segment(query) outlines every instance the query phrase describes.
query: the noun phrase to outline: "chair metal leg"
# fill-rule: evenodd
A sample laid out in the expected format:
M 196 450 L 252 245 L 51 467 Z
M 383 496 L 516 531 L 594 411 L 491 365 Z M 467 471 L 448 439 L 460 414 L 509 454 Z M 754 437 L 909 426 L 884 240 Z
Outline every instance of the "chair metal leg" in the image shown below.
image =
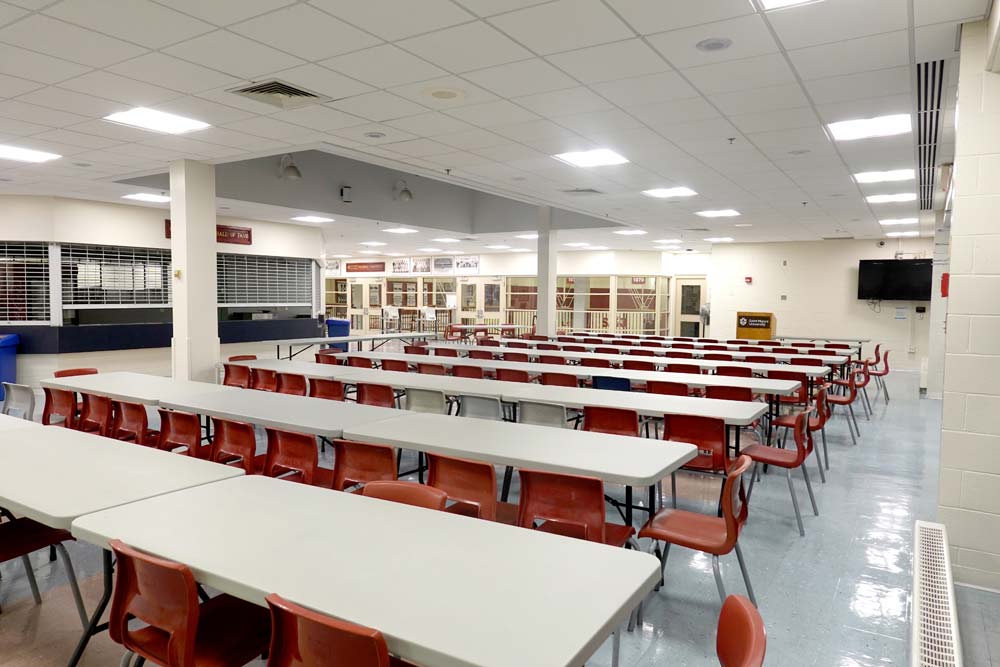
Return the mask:
M 806 465 L 804 463 L 800 467 L 802 471 L 813 510 L 815 515 L 819 516 L 818 508 L 811 485 L 810 479 Z
M 33 598 L 36 604 L 41 604 L 42 601 L 30 558 L 26 555 L 21 557 Z
M 748 596 L 756 608 L 757 604 L 748 573 L 748 572 L 742 551 L 738 542 L 735 544 L 735 550 L 741 571 L 748 594 Z
M 854 410 L 853 409 L 853 405 L 849 404 L 848 406 L 850 417 L 854 424 L 855 431 L 860 438 L 860 431 L 859 427 Z
M 821 479 L 821 483 L 825 484 L 826 482 L 825 474 L 822 461 L 819 452 L 814 448 L 813 455 L 817 462 L 817 465 Z
M 664 541 L 663 545 L 663 549 L 662 553 L 658 553 L 659 545 L 656 546 L 657 552 L 656 554 L 660 561 L 661 576 L 660 581 L 656 588 L 658 589 L 664 585 L 665 581 L 665 569 L 670 547 L 670 543 Z
M 83 628 L 86 629 L 89 624 L 89 618 L 86 612 L 71 559 L 64 545 L 60 543 L 54 546 L 65 563 L 67 575 L 74 600 Z
M 126 651 L 122 658 L 120 662 L 120 667 L 129 667 L 129 666 L 134 655 L 131 651 Z
M 719 555 L 712 555 L 712 561 L 714 574 L 721 602 L 725 604 L 726 595 L 720 569 Z
M 829 461 L 827 441 L 825 430 L 825 423 L 821 430 L 821 440 L 823 448 L 825 466 L 828 471 L 829 469 Z
M 805 534 L 799 506 L 795 492 L 790 469 L 786 469 L 786 477 L 788 485 L 799 530 L 800 536 L 804 536 Z
M 675 509 L 677 508 L 677 493 L 676 476 L 676 472 L 671 472 L 671 484 L 672 504 L 672 508 Z
M 746 500 L 747 504 L 749 504 L 751 495 L 752 495 L 753 487 L 758 477 L 758 473 L 759 463 L 755 462 L 753 467 L 751 470 L 750 482 L 747 489 Z
M 869 395 L 867 391 L 867 386 L 862 389 L 862 395 L 868 411 L 869 417 L 873 414 L 873 411 Z
M 887 406 L 890 400 L 885 377 L 881 377 L 880 379 L 883 389 L 884 399 Z

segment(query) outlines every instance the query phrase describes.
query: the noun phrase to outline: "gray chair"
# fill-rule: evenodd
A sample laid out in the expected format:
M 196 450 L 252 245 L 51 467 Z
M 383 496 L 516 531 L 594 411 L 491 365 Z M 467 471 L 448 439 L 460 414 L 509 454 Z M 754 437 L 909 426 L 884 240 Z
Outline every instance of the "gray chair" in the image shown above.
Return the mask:
M 566 409 L 564 405 L 529 401 L 520 401 L 518 407 L 518 423 L 566 428 L 568 425 Z
M 433 390 L 407 388 L 405 392 L 405 409 L 416 412 L 436 414 L 448 414 L 448 406 L 444 392 Z
M 473 396 L 461 396 L 459 400 L 459 407 L 458 416 L 499 421 L 501 421 L 503 417 L 501 401 L 497 398 Z
M 22 418 L 31 421 L 33 417 L 35 402 L 35 396 L 33 391 L 29 386 L 25 385 L 3 382 L 4 396 L 3 402 L 0 406 L 0 414 Z

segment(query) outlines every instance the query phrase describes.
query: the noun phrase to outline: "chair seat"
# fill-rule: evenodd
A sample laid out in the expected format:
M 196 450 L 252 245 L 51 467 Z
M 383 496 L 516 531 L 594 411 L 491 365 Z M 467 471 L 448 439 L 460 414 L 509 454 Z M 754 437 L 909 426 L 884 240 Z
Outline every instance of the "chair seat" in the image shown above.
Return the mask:
M 519 506 L 513 503 L 498 502 L 496 510 L 496 522 L 508 525 L 516 525 Z M 446 512 L 474 518 L 479 518 L 479 506 L 473 503 L 458 501 L 446 508 Z
M 682 470 L 691 470 L 701 472 L 717 472 L 718 469 L 714 462 L 712 454 L 704 453 L 699 450 L 695 457 L 682 466 Z
M 853 402 L 848 395 L 832 394 L 827 394 L 827 403 L 835 405 L 849 405 Z
M 23 556 L 56 544 L 74 539 L 68 531 L 51 528 L 28 518 L 18 518 L 12 521 L 0 523 L 0 563 Z
M 635 532 L 634 528 L 620 524 L 605 523 L 605 544 L 618 547 L 623 547 Z M 575 538 L 581 538 L 581 525 L 557 521 L 546 521 L 536 528 L 540 531 Z
M 787 414 L 776 417 L 773 422 L 773 426 L 776 427 L 794 428 L 796 415 L 792 414 Z M 814 431 L 819 428 L 819 417 L 810 417 L 809 422 L 809 428 Z
M 194 661 L 195 667 L 241 667 L 263 653 L 268 648 L 270 632 L 270 616 L 267 608 L 252 604 L 224 594 L 213 598 L 200 605 Z M 162 664 L 167 654 L 167 633 L 155 627 L 146 627 L 129 633 L 129 645 L 136 652 L 153 662 Z
M 664 509 L 657 513 L 640 530 L 639 537 L 657 540 L 717 555 L 723 555 L 726 542 L 727 534 L 725 519 L 717 516 L 682 510 Z
M 742 449 L 741 453 L 746 455 L 756 462 L 772 465 L 785 468 L 792 468 L 797 467 L 798 452 L 795 448 L 787 449 L 754 444 Z

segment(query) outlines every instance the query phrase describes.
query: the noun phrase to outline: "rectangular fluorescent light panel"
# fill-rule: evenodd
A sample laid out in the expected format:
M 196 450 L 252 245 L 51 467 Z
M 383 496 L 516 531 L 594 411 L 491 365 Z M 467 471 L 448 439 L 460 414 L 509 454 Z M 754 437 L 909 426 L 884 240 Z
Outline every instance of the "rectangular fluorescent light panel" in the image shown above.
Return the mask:
M 451 238 L 444 237 L 446 238 L 439 238 L 431 239 L 435 242 L 440 243 L 456 243 L 461 242 L 457 239 Z
M 610 249 L 606 246 L 591 246 L 587 248 L 589 249 L 588 250 L 600 251 L 604 251 Z
M 849 141 L 867 138 L 891 136 L 911 132 L 911 119 L 909 114 L 895 114 L 864 119 L 857 119 L 837 122 L 828 124 L 829 129 L 835 140 L 842 141 Z
M 311 223 L 321 223 L 332 222 L 335 220 L 333 219 L 320 216 L 309 215 L 300 216 L 292 217 L 291 220 L 295 221 Z
M 441 249 L 437 248 L 418 248 L 417 251 L 419 252 L 430 253 L 434 253 L 441 252 Z
M 57 154 L 23 148 L 7 145 L 0 145 L 0 159 L 33 163 L 41 163 L 60 158 L 63 156 Z
M 520 239 L 531 240 L 539 239 L 539 235 L 536 233 L 529 234 L 525 234 L 517 235 L 516 238 Z
M 918 224 L 918 218 L 902 218 L 900 219 L 887 219 L 879 220 L 879 223 L 883 226 L 890 226 L 909 225 Z
M 516 253 L 531 252 L 531 250 L 526 248 L 511 248 L 510 251 Z
M 333 258 L 344 259 L 348 259 L 352 257 L 351 255 L 341 254 L 337 254 L 335 255 L 334 255 L 329 256 Z
M 563 244 L 564 246 L 569 247 L 586 247 L 590 245 L 589 243 L 585 242 L 570 242 L 572 243 L 567 243 Z
M 379 251 L 373 250 L 363 250 L 359 252 L 361 253 L 359 254 L 373 255 L 378 255 L 383 254 Z
M 625 229 L 612 232 L 615 234 L 626 236 L 635 236 L 644 235 L 648 233 L 644 230 L 636 229 Z
M 403 228 L 390 228 L 382 230 L 387 233 L 400 234 L 411 234 L 418 233 L 418 230 L 407 228 Z
M 655 243 L 670 244 L 678 244 L 682 242 L 681 239 L 661 239 L 653 241 Z
M 570 152 L 554 155 L 552 157 L 565 163 L 578 167 L 591 167 L 617 165 L 621 164 L 628 163 L 628 159 L 608 149 L 593 149 L 595 150 Z
M 130 110 L 109 115 L 103 118 L 108 121 L 148 130 L 170 134 L 182 134 L 208 128 L 209 124 L 196 120 L 143 107 L 138 107 Z
M 655 198 L 661 198 L 684 197 L 693 196 L 698 193 L 688 187 L 675 187 L 673 188 L 658 188 L 641 191 L 644 195 Z
M 873 195 L 866 197 L 866 201 L 870 203 L 883 203 L 904 202 L 915 201 L 917 197 L 916 193 L 899 193 L 897 194 L 891 194 Z
M 719 210 L 705 210 L 696 212 L 696 215 L 707 218 L 724 217 L 729 217 L 740 216 L 739 212 L 733 209 L 723 209 Z
M 124 199 L 154 203 L 166 203 L 171 201 L 170 196 L 147 193 L 134 193 L 121 197 Z
M 489 249 L 501 250 L 505 250 L 510 249 L 510 245 L 497 244 L 493 244 L 495 245 L 486 245 L 485 247 Z
M 359 245 L 375 247 L 388 245 L 386 243 L 374 241 L 370 241 L 366 242 L 361 242 Z
M 710 237 L 703 240 L 710 243 L 727 243 L 735 241 L 730 237 Z
M 915 237 L 919 235 L 919 231 L 901 231 L 899 232 L 892 232 L 886 233 L 886 237 Z
M 890 182 L 911 180 L 915 179 L 915 170 L 911 169 L 901 169 L 897 170 L 864 172 L 853 174 L 857 183 L 869 183 Z

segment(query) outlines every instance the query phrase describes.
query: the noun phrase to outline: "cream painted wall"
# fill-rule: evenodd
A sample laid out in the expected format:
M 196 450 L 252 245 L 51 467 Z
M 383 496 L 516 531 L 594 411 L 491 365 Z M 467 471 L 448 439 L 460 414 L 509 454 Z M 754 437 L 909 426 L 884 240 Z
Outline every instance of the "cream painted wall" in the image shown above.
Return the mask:
M 859 259 L 892 258 L 897 251 L 926 258 L 932 258 L 933 244 L 931 239 L 901 239 L 878 248 L 875 241 L 822 241 L 818 242 L 718 245 L 713 250 L 708 284 L 712 318 L 710 335 L 720 337 L 735 337 L 736 311 L 760 311 L 776 313 L 779 334 L 795 335 L 869 338 L 892 350 L 891 365 L 897 368 L 919 369 L 928 352 L 929 319 L 914 312 L 915 305 L 930 306 L 930 302 L 882 302 L 880 312 L 876 312 L 865 302 L 857 299 L 857 268 Z M 903 308 L 906 319 L 896 319 L 897 306 Z M 747 275 L 753 278 L 753 285 L 745 285 Z

